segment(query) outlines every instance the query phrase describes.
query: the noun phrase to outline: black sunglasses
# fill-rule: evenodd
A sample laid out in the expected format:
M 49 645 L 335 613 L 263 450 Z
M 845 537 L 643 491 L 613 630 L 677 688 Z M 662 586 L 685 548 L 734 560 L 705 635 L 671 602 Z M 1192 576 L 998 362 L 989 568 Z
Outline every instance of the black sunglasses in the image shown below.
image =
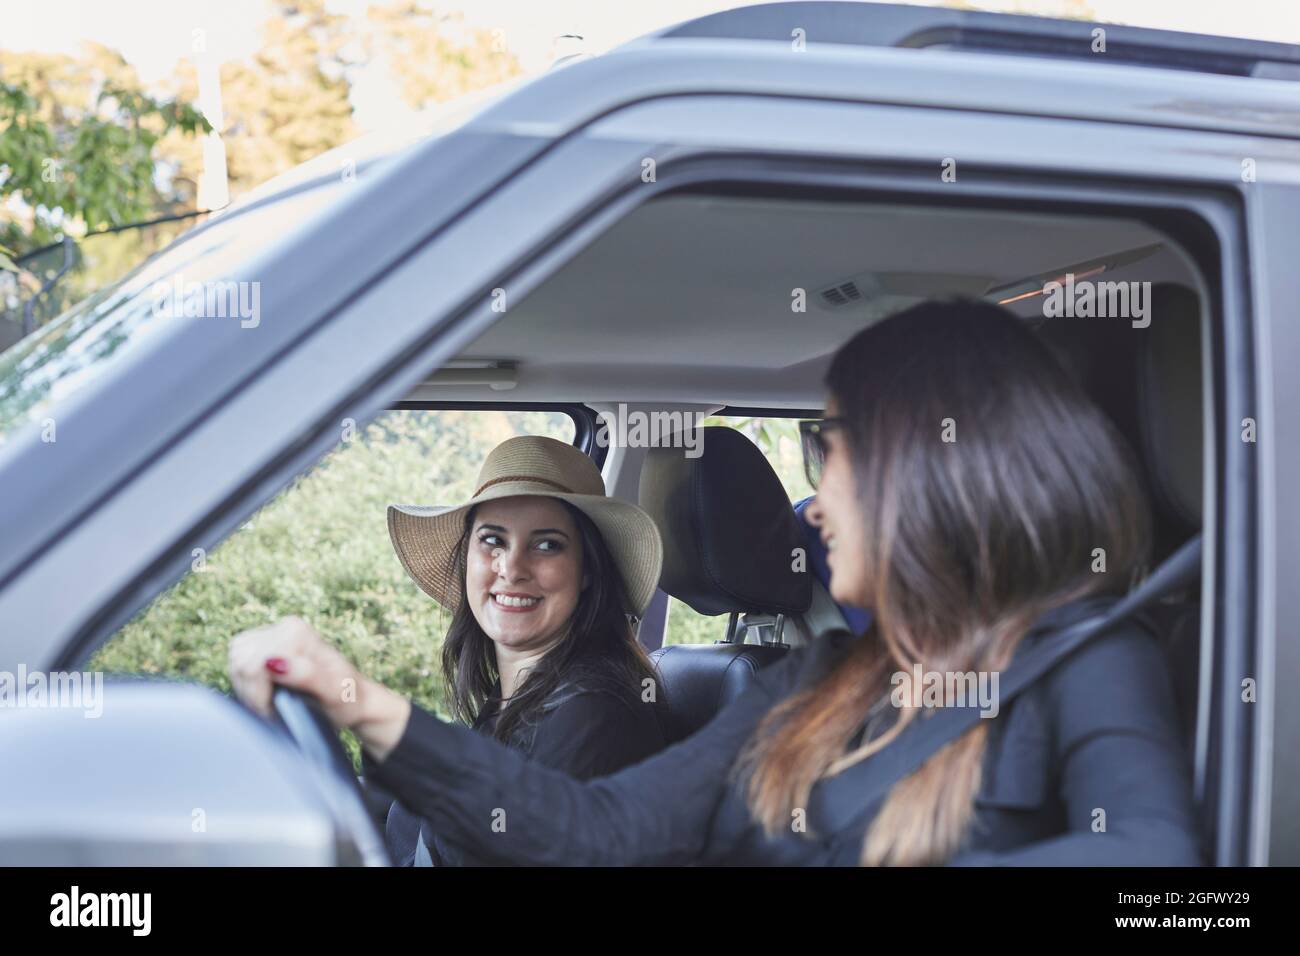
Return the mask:
M 811 489 L 817 489 L 828 449 L 826 435 L 829 431 L 844 425 L 846 420 L 837 416 L 818 420 L 800 420 L 799 425 L 800 438 L 803 455 L 805 476 Z

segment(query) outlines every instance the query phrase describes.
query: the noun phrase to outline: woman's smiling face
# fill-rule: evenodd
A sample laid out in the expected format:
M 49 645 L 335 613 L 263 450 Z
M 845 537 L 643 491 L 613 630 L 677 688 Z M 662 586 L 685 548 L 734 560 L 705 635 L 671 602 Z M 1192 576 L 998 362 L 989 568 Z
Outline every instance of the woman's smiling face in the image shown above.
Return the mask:
M 517 652 L 546 650 L 575 610 L 584 581 L 581 537 L 572 516 L 560 501 L 542 497 L 518 496 L 489 501 L 477 507 L 469 535 L 466 559 L 466 594 L 473 614 L 480 627 L 493 642 Z

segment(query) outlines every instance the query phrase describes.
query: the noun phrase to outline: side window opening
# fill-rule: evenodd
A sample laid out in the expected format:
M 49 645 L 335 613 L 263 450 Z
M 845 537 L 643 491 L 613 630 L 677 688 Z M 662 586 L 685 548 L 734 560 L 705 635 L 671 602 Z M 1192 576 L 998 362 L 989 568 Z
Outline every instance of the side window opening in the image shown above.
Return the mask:
M 341 422 L 339 446 L 256 512 L 251 519 L 209 553 L 196 548 L 188 574 L 149 604 L 99 649 L 88 664 L 90 670 L 184 678 L 228 692 L 227 655 L 228 639 L 243 629 L 266 625 L 290 614 L 307 618 L 367 673 L 429 709 L 442 713 L 441 642 L 449 621 L 443 610 L 408 578 L 390 544 L 385 517 L 388 503 L 449 504 L 469 498 L 480 465 L 492 447 L 515 435 L 542 435 L 573 443 L 576 421 L 566 412 L 545 410 L 426 410 L 402 408 L 386 412 L 367 425 Z

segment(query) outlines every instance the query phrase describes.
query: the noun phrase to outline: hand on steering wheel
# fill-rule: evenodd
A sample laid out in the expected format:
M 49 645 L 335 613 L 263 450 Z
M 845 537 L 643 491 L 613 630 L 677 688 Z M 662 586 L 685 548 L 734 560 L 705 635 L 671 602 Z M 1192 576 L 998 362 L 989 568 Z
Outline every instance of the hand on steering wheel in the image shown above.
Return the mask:
M 336 825 L 350 838 L 347 842 L 356 847 L 360 855 L 359 864 L 369 866 L 390 866 L 391 860 L 387 848 L 369 813 L 361 787 L 354 773 L 352 764 L 335 729 L 314 699 L 296 690 L 278 685 L 273 691 L 272 704 L 275 716 L 272 720 L 306 757 L 313 768 Z
M 335 728 L 353 726 L 358 717 L 357 690 L 363 679 L 354 666 L 301 618 L 287 618 L 273 625 L 241 633 L 231 641 L 229 653 L 231 682 L 238 700 L 279 728 L 306 757 L 338 828 L 350 837 L 365 865 L 388 865 L 390 861 L 386 847 L 366 807 L 365 799 Z

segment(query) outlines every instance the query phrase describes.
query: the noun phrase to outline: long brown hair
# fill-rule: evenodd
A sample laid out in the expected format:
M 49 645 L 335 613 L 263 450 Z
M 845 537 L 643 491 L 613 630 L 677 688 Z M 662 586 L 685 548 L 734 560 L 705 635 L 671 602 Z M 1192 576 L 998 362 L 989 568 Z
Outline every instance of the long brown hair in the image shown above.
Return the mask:
M 829 673 L 790 697 L 765 717 L 737 763 L 737 774 L 748 774 L 747 795 L 751 814 L 771 835 L 789 826 L 795 809 L 806 806 L 813 784 L 886 747 L 917 715 L 916 707 L 901 708 L 888 731 L 848 752 L 870 711 L 885 706 L 893 673 L 993 671 L 1005 669 L 1020 640 L 1040 613 L 1080 597 L 1128 590 L 1145 571 L 1150 537 L 1147 505 L 1129 451 L 1114 427 L 1030 330 L 1009 312 L 985 303 L 954 301 L 918 305 L 857 334 L 834 357 L 825 382 L 844 422 L 866 545 L 866 588 L 874 621 Z M 866 865 L 942 863 L 961 848 L 974 816 L 989 722 L 948 745 L 892 789 L 867 831 L 860 860 Z M 1100 553 L 1107 573 L 1093 571 Z
M 560 501 L 574 521 L 582 543 L 582 568 L 589 582 L 582 592 L 559 640 L 527 672 L 495 724 L 493 736 L 512 745 L 526 743 L 543 713 L 559 703 L 556 694 L 563 689 L 608 690 L 637 703 L 644 680 L 657 677 L 653 665 L 635 636 L 624 609 L 624 589 L 618 567 L 598 528 L 583 512 L 564 501 Z M 477 508 L 471 508 L 466 514 L 464 530 L 449 558 L 454 576 L 461 586 L 460 600 L 443 643 L 442 668 L 449 691 L 449 708 L 457 719 L 472 725 L 492 694 L 499 676 L 494 643 L 479 625 L 470 608 L 465 589 L 466 552 Z

